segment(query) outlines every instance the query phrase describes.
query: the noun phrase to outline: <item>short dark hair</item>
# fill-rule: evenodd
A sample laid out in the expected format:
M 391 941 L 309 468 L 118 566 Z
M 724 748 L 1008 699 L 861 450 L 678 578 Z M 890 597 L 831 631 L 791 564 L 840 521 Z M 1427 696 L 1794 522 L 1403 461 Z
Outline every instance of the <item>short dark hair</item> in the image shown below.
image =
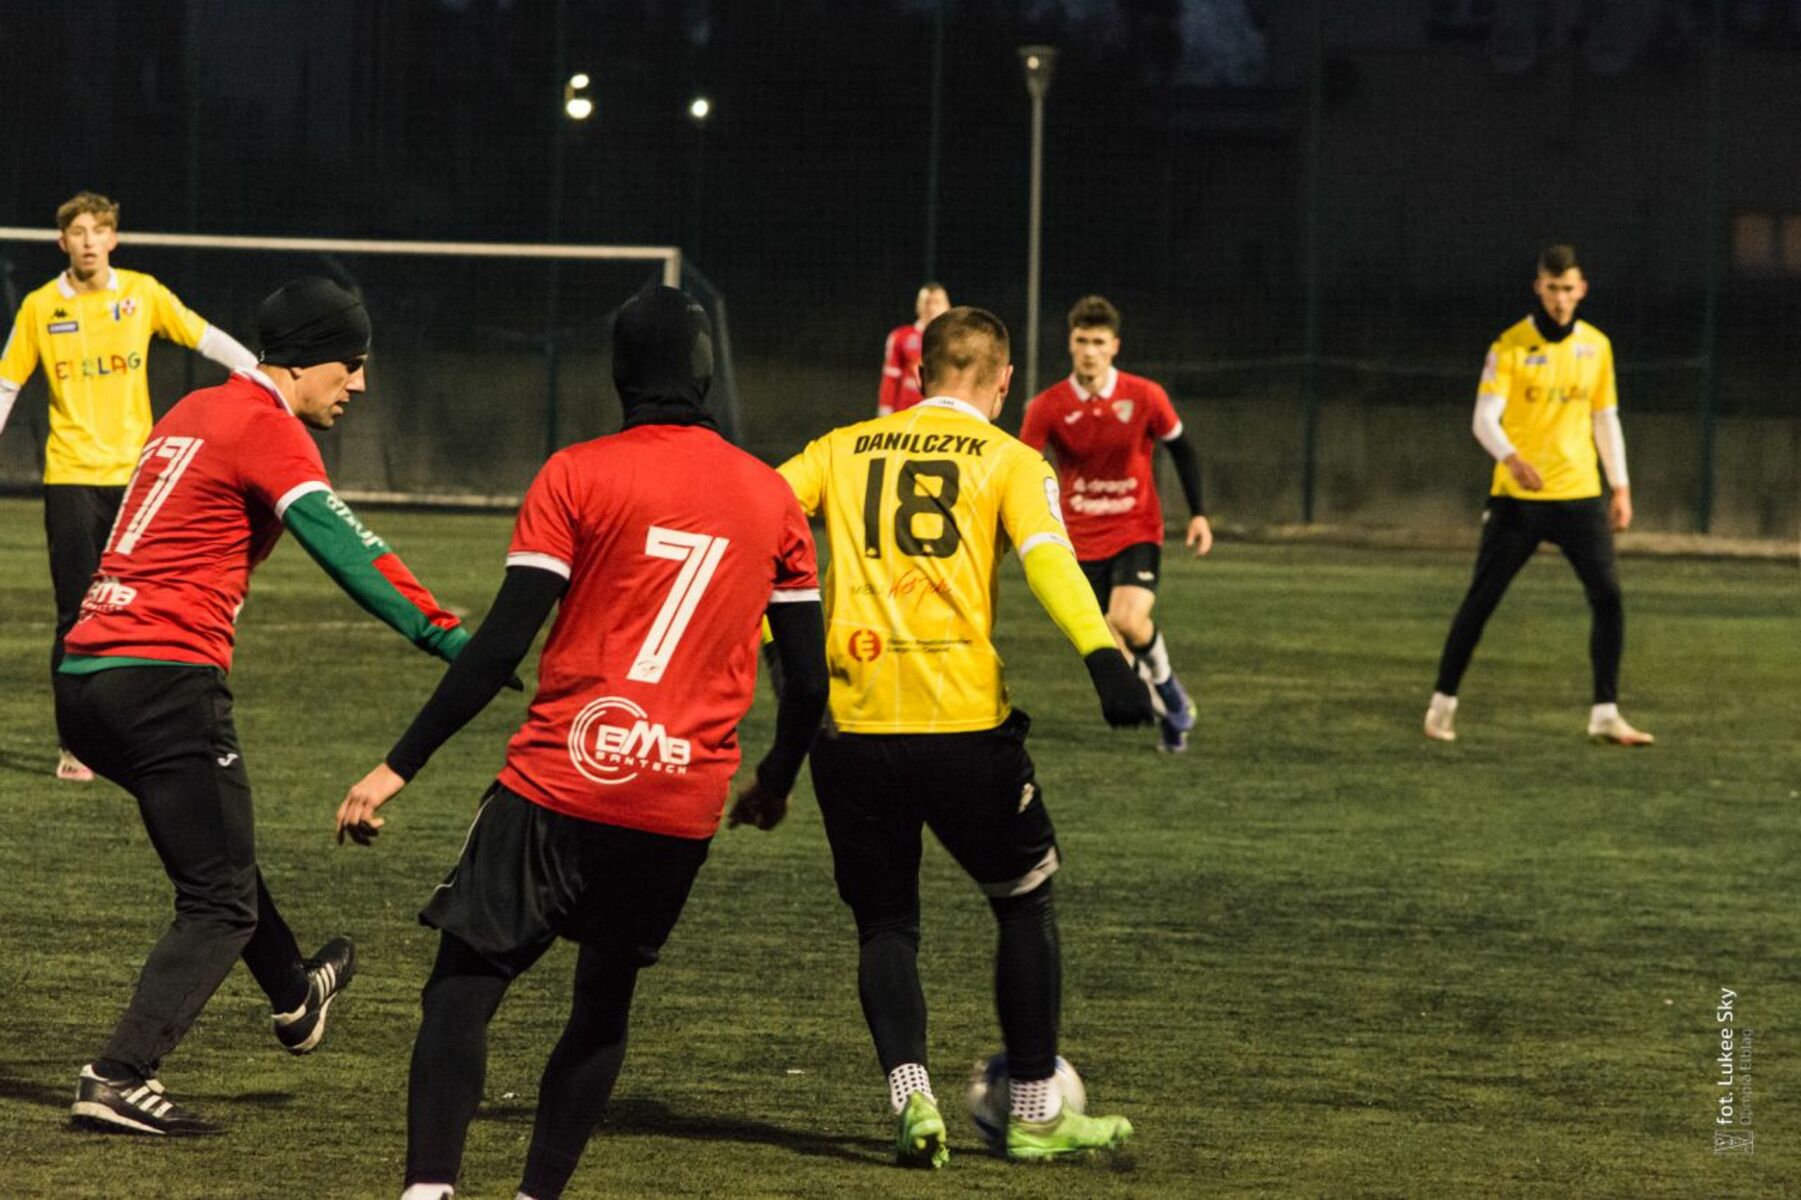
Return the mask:
M 1555 244 L 1545 248 L 1537 258 L 1537 270 L 1553 276 L 1559 276 L 1572 269 L 1581 270 L 1575 248 L 1568 244 Z
M 1103 327 L 1112 331 L 1116 336 L 1119 332 L 1121 321 L 1119 310 L 1103 296 L 1091 294 L 1078 300 L 1068 313 L 1068 325 L 1070 329 Z
M 921 355 L 923 381 L 929 394 L 933 385 L 950 375 L 976 370 L 978 383 L 986 384 L 997 378 L 1010 358 L 1010 336 L 1004 323 L 990 311 L 970 306 L 957 306 L 949 309 L 928 324 L 923 333 Z

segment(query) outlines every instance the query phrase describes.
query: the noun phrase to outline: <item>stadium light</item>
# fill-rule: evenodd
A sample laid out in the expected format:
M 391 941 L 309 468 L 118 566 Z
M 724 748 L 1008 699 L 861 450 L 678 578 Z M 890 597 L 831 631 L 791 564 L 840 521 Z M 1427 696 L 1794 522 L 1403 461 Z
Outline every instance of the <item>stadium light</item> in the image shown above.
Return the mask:
M 564 111 L 569 118 L 578 121 L 588 120 L 593 114 L 595 105 L 589 91 L 592 82 L 591 78 L 587 73 L 578 73 L 571 76 L 564 86 Z
M 687 113 L 698 124 L 703 124 L 710 118 L 712 111 L 712 106 L 709 98 L 703 95 L 694 98 L 688 106 Z
M 1028 400 L 1037 393 L 1040 331 L 1040 264 L 1042 204 L 1043 122 L 1044 101 L 1052 80 L 1058 49 L 1047 45 L 1029 45 L 1018 48 L 1026 85 L 1032 101 L 1032 132 L 1029 198 L 1026 378 L 1025 396 Z

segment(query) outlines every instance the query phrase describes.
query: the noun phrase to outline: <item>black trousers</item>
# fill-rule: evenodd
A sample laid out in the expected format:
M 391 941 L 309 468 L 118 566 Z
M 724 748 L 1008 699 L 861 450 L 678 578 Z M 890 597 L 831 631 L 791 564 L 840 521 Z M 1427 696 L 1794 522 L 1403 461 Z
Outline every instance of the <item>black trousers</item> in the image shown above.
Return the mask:
M 133 794 L 153 845 L 175 890 L 175 916 L 146 959 L 132 998 L 102 1055 L 149 1075 L 182 1038 L 240 956 L 277 1012 L 291 1011 L 304 1002 L 307 984 L 304 965 L 294 938 L 274 904 L 256 862 L 251 791 L 232 717 L 232 699 L 222 672 L 214 667 L 120 667 L 82 675 L 55 675 L 57 719 L 71 749 L 100 774 Z
M 1545 540 L 1557 545 L 1581 581 L 1591 612 L 1590 652 L 1594 704 L 1616 702 L 1624 638 L 1624 615 L 1606 503 L 1602 498 L 1562 501 L 1533 501 L 1498 495 L 1490 498 L 1472 582 L 1454 618 L 1439 664 L 1436 691 L 1455 696 L 1485 626 L 1512 580 Z
M 45 486 L 45 527 L 56 612 L 55 634 L 51 654 L 51 667 L 53 672 L 63 658 L 63 640 L 77 618 L 84 597 L 99 566 L 100 559 L 124 495 L 125 488 L 66 484 Z

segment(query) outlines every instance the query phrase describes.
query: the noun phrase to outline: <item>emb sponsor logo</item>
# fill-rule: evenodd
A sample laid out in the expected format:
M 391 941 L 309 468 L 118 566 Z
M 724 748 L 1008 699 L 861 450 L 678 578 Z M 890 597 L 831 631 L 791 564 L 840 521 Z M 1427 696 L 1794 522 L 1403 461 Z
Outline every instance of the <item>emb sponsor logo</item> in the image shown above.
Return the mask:
M 671 735 L 663 724 L 648 719 L 647 711 L 629 699 L 610 695 L 588 703 L 571 723 L 567 743 L 572 763 L 585 778 L 602 785 L 623 784 L 646 772 L 673 775 L 685 775 L 692 760 L 691 741 Z

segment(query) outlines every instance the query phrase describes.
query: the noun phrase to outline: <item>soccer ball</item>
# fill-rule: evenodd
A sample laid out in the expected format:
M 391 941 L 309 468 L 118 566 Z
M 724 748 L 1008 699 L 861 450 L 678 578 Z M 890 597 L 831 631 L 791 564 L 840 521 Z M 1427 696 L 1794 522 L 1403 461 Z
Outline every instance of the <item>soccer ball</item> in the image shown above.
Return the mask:
M 1010 1105 L 1010 1091 L 1006 1055 L 1002 1053 L 974 1064 L 966 1094 L 968 1108 L 972 1119 L 986 1141 L 992 1145 L 1004 1142 Z M 1086 1103 L 1085 1086 L 1075 1069 L 1065 1058 L 1058 1056 L 1055 1061 L 1054 1078 L 1065 1106 L 1077 1113 L 1085 1113 Z

